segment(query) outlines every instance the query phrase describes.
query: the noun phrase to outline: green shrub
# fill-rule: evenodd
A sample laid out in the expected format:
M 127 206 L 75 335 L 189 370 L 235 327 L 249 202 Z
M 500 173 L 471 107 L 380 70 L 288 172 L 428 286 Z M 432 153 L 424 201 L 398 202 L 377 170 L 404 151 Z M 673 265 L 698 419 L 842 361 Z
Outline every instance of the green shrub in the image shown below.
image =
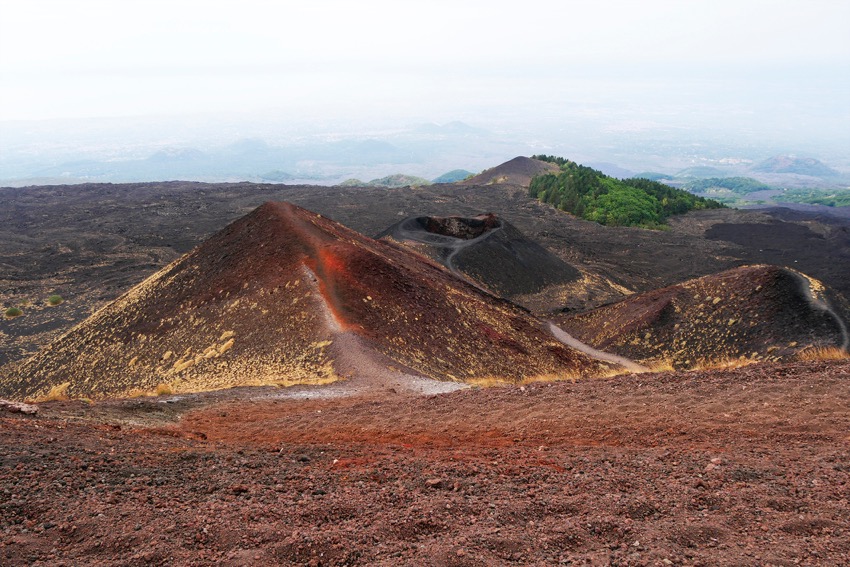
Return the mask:
M 63 303 L 64 299 L 59 295 L 55 294 L 54 295 L 50 295 L 47 300 L 48 304 L 52 306 L 56 306 L 62 303 Z
M 9 307 L 5 312 L 5 316 L 8 318 L 14 318 L 23 315 L 23 311 L 20 308 L 16 307 Z

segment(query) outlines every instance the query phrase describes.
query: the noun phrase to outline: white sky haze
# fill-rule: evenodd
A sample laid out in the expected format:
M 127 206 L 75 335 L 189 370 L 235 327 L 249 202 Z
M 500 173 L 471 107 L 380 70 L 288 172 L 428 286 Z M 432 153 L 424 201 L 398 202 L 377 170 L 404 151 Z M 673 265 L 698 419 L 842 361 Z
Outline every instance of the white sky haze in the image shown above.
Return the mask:
M 418 2 L 313 0 L 309 1 L 193 1 L 1 0 L 0 5 L 0 120 L 183 113 L 201 111 L 234 111 L 319 103 L 348 109 L 374 101 L 392 103 L 412 99 L 428 105 L 447 107 L 466 96 L 478 97 L 501 84 L 506 103 L 530 93 L 515 83 L 526 81 L 543 89 L 564 89 L 564 78 L 573 73 L 597 75 L 645 72 L 656 78 L 673 79 L 679 73 L 697 77 L 701 68 L 709 68 L 715 81 L 726 66 L 731 74 L 746 75 L 748 69 L 793 72 L 806 67 L 841 70 L 850 67 L 850 1 L 682 1 L 510 2 L 467 0 Z
M 68 161 L 140 159 L 164 147 L 222 148 L 240 139 L 260 138 L 271 144 L 300 144 L 307 140 L 388 137 L 426 122 L 463 122 L 489 132 L 497 142 L 486 148 L 479 142 L 457 149 L 456 159 L 405 166 L 424 174 L 440 174 L 443 167 L 486 167 L 518 153 L 557 153 L 578 159 L 615 162 L 636 168 L 671 167 L 731 155 L 755 160 L 779 153 L 810 154 L 850 171 L 850 0 L 524 0 L 432 0 L 427 2 L 390 0 L 0 0 L 0 178 L 39 175 Z

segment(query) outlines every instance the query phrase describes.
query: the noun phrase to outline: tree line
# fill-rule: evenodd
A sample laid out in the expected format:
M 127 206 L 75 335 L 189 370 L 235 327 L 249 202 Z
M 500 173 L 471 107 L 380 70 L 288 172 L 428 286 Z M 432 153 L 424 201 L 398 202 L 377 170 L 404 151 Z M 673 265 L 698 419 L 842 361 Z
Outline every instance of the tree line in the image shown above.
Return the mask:
M 596 170 L 557 156 L 537 155 L 532 158 L 559 165 L 560 173 L 539 175 L 532 179 L 529 189 L 529 195 L 581 218 L 611 226 L 639 226 L 649 228 L 658 228 L 664 225 L 668 217 L 699 209 L 722 208 L 722 204 L 649 179 L 635 178 L 622 180 L 607 176 Z

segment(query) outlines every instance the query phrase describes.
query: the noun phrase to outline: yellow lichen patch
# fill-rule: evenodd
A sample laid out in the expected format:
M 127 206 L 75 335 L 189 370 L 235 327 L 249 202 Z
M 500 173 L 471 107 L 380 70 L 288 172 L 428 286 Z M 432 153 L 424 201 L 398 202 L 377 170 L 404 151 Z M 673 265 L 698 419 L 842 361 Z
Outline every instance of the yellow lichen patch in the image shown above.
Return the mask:
M 138 361 L 138 356 L 134 356 L 128 363 L 128 366 L 131 367 L 135 366 Z
M 515 385 L 515 382 L 503 377 L 487 376 L 482 377 L 470 378 L 464 381 L 470 385 L 483 388 L 496 387 L 503 387 Z
M 172 368 L 172 372 L 180 372 L 192 366 L 197 362 L 193 358 L 186 360 L 177 360 Z
M 547 373 L 528 376 L 519 380 L 514 379 L 502 376 L 494 376 L 488 375 L 464 379 L 464 383 L 483 388 L 497 387 L 520 386 L 538 383 L 546 383 L 567 381 L 574 382 L 584 377 L 578 373 Z
M 173 352 L 172 351 L 168 351 L 164 353 L 161 359 L 163 361 L 167 361 L 173 356 Z
M 671 359 L 667 358 L 652 360 L 644 362 L 651 372 L 664 372 L 675 371 L 675 368 Z
M 135 398 L 150 396 L 150 392 L 139 388 L 134 388 L 127 391 L 125 395 L 126 398 Z
M 219 341 L 224 341 L 230 338 L 235 336 L 235 332 L 233 331 L 226 331 L 220 336 Z
M 820 281 L 813 278 L 801 272 L 794 270 L 793 271 L 797 274 L 801 276 L 806 279 L 813 294 L 818 295 L 818 296 L 825 291 L 825 287 Z
M 229 350 L 234 346 L 235 342 L 233 338 L 231 338 L 221 345 L 219 346 L 218 351 L 218 355 L 222 355 Z
M 273 385 L 281 387 L 288 387 L 307 384 L 312 385 L 325 385 L 330 384 L 339 380 L 339 376 L 333 375 L 334 376 L 316 377 L 315 379 L 308 381 L 297 379 L 279 379 L 266 383 L 257 385 Z

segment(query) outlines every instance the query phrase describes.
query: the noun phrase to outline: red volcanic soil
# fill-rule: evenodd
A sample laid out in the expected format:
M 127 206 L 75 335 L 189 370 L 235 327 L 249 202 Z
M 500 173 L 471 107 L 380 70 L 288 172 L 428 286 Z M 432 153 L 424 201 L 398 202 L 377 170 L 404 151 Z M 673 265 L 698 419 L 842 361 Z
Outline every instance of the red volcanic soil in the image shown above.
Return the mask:
M 160 418 L 184 402 L 152 399 L 97 403 L 57 402 L 42 404 L 37 418 L 0 413 L 0 563 L 7 565 L 570 565 L 845 565 L 850 563 L 850 362 L 755 365 L 733 371 L 649 374 L 590 381 L 464 391 L 429 397 L 394 396 L 337 400 L 261 400 L 244 393 L 172 414 L 183 419 L 170 425 Z

